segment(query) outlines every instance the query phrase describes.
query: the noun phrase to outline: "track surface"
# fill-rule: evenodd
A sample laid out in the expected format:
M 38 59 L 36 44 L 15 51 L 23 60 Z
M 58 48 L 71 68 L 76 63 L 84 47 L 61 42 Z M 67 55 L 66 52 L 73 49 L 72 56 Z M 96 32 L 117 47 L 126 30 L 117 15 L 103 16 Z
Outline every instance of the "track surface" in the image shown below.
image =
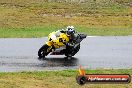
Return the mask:
M 64 56 L 47 56 L 46 60 L 38 59 L 37 52 L 40 47 L 48 39 L 46 38 L 2 38 L 0 40 L 0 72 L 4 72 L 23 71 L 44 70 L 52 70 L 71 69 L 75 69 L 79 66 L 77 65 L 81 65 L 85 68 L 93 68 L 91 69 L 100 68 L 132 68 L 132 36 L 111 36 L 99 37 L 101 36 L 95 37 L 91 37 L 89 36 L 81 42 L 81 47 L 80 51 L 76 54 L 74 58 L 68 59 Z

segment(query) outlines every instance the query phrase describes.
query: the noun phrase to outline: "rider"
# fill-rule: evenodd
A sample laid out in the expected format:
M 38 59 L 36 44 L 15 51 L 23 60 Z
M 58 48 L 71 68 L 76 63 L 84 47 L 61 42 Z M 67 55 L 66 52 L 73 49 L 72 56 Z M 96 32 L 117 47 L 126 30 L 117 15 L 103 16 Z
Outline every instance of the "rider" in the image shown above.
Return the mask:
M 65 44 L 67 48 L 66 52 L 68 53 L 68 56 L 72 56 L 74 53 L 73 54 L 74 49 L 73 51 L 74 47 L 75 43 L 76 45 L 77 36 L 78 36 L 76 31 L 74 30 L 74 26 L 67 26 L 66 30 L 63 29 L 61 30 L 56 31 L 56 35 L 55 33 L 56 37 L 60 35 L 60 33 L 65 33 L 69 38 L 69 42 Z
M 77 42 L 78 38 L 78 33 L 74 30 L 74 26 L 67 26 L 67 28 L 66 29 L 62 29 L 55 32 L 50 33 L 51 38 L 50 36 L 49 41 L 52 40 L 57 40 L 59 38 L 59 43 L 60 42 L 66 45 L 66 50 L 65 53 L 66 51 L 66 56 L 72 56 L 77 52 L 78 52 L 79 49 L 75 50 L 76 49 L 75 46 L 76 48 L 75 44 L 77 44 L 78 40 Z M 65 35 L 69 38 L 67 43 L 66 40 L 62 38 L 60 38 L 59 37 L 63 35 L 61 35 L 62 33 L 67 34 Z M 80 48 L 79 46 L 78 48 Z
M 74 30 L 74 26 L 67 26 L 66 30 L 62 29 L 57 31 L 56 32 L 55 36 L 58 37 L 59 37 L 60 33 L 65 33 L 69 38 L 69 42 L 67 43 L 69 46 L 73 46 L 73 44 L 74 44 L 77 37 L 76 31 Z

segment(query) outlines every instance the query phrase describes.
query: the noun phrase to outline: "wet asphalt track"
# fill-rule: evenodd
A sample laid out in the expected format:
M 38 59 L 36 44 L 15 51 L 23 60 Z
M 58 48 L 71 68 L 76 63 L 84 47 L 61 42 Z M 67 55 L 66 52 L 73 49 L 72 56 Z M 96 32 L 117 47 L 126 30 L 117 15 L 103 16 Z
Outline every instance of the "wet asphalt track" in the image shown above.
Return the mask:
M 1 38 L 0 41 L 0 72 L 5 72 L 20 71 L 24 71 L 43 70 L 55 70 L 70 69 L 74 69 L 78 68 L 79 65 L 81 65 L 85 68 L 95 69 L 96 68 L 132 68 L 132 36 L 107 36 L 103 37 L 97 36 L 99 37 L 88 37 L 81 42 L 81 48 L 79 52 L 73 58 L 69 59 L 68 59 L 64 56 L 47 56 L 46 60 L 38 59 L 37 52 L 43 43 L 48 39 L 46 38 Z

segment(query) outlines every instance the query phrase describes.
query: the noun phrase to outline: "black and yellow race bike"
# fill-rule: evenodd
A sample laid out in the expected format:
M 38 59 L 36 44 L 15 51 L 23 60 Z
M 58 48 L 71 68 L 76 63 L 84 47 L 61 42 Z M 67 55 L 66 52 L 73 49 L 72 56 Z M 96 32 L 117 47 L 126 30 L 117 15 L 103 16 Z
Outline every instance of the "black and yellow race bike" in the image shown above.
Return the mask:
M 79 51 L 80 47 L 80 43 L 85 37 L 86 39 L 86 34 L 78 33 L 77 34 L 76 41 L 75 39 L 74 44 L 69 43 L 70 41 L 69 35 L 68 37 L 65 33 L 60 33 L 58 37 L 54 36 L 56 35 L 56 32 L 51 32 L 53 33 L 50 33 L 48 37 L 48 41 L 38 50 L 38 54 L 39 58 L 45 58 L 45 56 L 49 55 L 47 54 L 54 55 L 64 55 L 68 57 L 72 57 L 73 56 Z

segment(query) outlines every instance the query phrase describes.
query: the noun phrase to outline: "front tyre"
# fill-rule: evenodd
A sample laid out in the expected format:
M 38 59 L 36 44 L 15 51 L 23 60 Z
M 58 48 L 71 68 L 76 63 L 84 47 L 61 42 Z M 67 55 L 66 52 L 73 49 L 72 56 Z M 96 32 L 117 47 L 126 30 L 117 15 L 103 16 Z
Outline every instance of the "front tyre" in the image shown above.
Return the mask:
M 45 56 L 46 56 L 50 53 L 48 52 L 47 51 L 49 47 L 47 44 L 45 44 L 39 49 L 38 54 L 39 58 L 45 58 Z

